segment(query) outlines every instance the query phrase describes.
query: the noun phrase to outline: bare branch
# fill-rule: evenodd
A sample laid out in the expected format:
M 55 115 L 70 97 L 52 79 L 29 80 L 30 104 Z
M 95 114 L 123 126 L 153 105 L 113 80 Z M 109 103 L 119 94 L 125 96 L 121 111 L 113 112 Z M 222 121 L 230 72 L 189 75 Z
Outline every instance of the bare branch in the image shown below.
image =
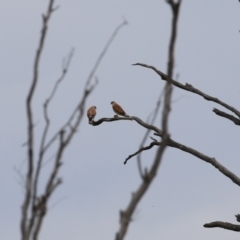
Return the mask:
M 158 134 L 162 134 L 162 141 L 161 145 L 157 150 L 155 158 L 148 174 L 147 171 L 141 184 L 135 193 L 133 193 L 132 198 L 130 202 L 125 211 L 120 211 L 120 226 L 119 230 L 116 234 L 116 240 L 122 240 L 126 233 L 130 222 L 132 218 L 132 215 L 136 208 L 138 203 L 145 193 L 151 184 L 156 175 L 158 169 L 160 165 L 162 159 L 163 153 L 166 148 L 169 136 L 168 135 L 168 119 L 170 111 L 171 95 L 172 89 L 171 82 L 167 81 L 165 88 L 164 104 L 162 125 L 163 127 L 163 131 L 157 128 L 152 125 L 144 123 L 142 120 L 136 117 L 129 117 L 148 129 L 150 129 L 158 133 Z M 169 51 L 168 66 L 168 75 L 170 79 L 173 71 L 174 61 L 174 48 L 176 37 L 177 24 L 179 8 L 181 1 L 171 6 L 173 10 L 172 27 L 172 31 L 170 39 Z
M 208 156 L 194 149 L 175 141 L 171 138 L 168 138 L 168 142 L 167 145 L 171 147 L 176 148 L 189 153 L 206 162 L 211 164 L 216 168 L 222 173 L 229 178 L 235 183 L 240 186 L 240 178 L 238 177 L 225 167 L 218 162 L 215 158 L 211 157 Z M 109 122 L 125 120 L 135 120 L 138 124 L 147 129 L 153 130 L 155 132 L 154 135 L 161 137 L 163 136 L 162 131 L 154 126 L 146 123 L 142 120 L 136 116 L 132 116 L 128 118 L 102 118 L 97 121 L 93 121 L 93 126 L 97 126 L 103 123 L 104 122 Z
M 147 123 L 146 123 L 142 120 L 139 118 L 135 116 L 129 116 L 131 117 L 126 117 L 110 118 L 102 118 L 96 121 L 92 121 L 92 126 L 97 126 L 103 123 L 104 122 L 112 122 L 122 120 L 134 120 L 139 124 L 147 129 L 152 130 L 157 133 L 162 134 L 162 131 L 156 127 Z
M 151 144 L 145 147 L 140 148 L 138 151 L 128 156 L 124 162 L 124 164 L 126 164 L 128 160 L 137 155 L 143 151 L 149 150 L 150 149 L 154 146 L 158 146 L 162 144 L 159 143 L 154 141 L 155 142 L 149 143 Z
M 163 94 L 163 90 L 162 90 L 158 98 L 155 108 L 152 113 L 150 113 L 146 122 L 152 125 L 154 124 L 160 108 L 162 96 Z M 141 151 L 140 154 L 137 155 L 137 162 L 139 173 L 142 179 L 144 179 L 144 174 L 142 170 L 141 157 Z M 146 142 L 147 139 L 151 131 L 150 129 L 147 129 L 140 145 L 139 148 L 140 150 L 143 147 Z M 151 118 L 152 115 L 152 120 Z
M 41 33 L 39 43 L 35 57 L 33 71 L 33 77 L 31 85 L 27 96 L 26 103 L 27 116 L 28 126 L 28 138 L 27 142 L 28 152 L 28 166 L 26 184 L 26 189 L 24 201 L 22 207 L 21 230 L 22 236 L 22 240 L 27 240 L 30 232 L 27 228 L 28 212 L 32 190 L 32 177 L 34 169 L 34 130 L 33 121 L 32 104 L 32 100 L 36 87 L 38 80 L 38 75 L 40 58 L 43 50 L 45 40 L 48 27 L 48 23 L 51 16 L 54 3 L 54 0 L 50 0 L 47 11 L 45 15 L 43 15 L 43 21 Z
M 238 110 L 222 101 L 217 98 L 213 97 L 202 92 L 196 88 L 195 88 L 191 85 L 187 83 L 185 85 L 180 83 L 176 81 L 171 78 L 170 80 L 173 85 L 179 88 L 196 94 L 202 96 L 205 100 L 214 102 L 224 107 L 229 110 L 235 114 L 239 117 L 240 117 L 240 113 Z M 163 80 L 167 81 L 167 75 L 160 71 L 156 68 L 153 66 L 142 63 L 137 63 L 135 64 L 131 64 L 134 66 L 140 66 L 154 70 L 161 78 Z
M 40 231 L 44 216 L 46 215 L 47 205 L 48 200 L 53 192 L 55 190 L 57 186 L 61 184 L 61 180 L 59 177 L 56 181 L 58 171 L 61 165 L 62 165 L 61 161 L 63 152 L 65 147 L 64 140 L 64 131 L 62 131 L 59 135 L 59 146 L 54 165 L 53 169 L 49 177 L 46 187 L 44 195 L 42 197 L 41 207 L 36 208 L 40 213 L 37 215 L 37 219 L 34 215 L 33 221 L 35 225 L 33 232 L 33 240 L 37 240 Z M 33 212 L 36 213 L 36 212 L 37 211 Z
M 238 215 L 235 215 L 237 221 L 240 222 L 240 214 L 236 214 Z
M 73 127 L 71 133 L 68 138 L 68 143 L 71 139 L 71 137 L 76 130 L 81 121 L 82 118 L 85 111 L 85 106 L 86 100 L 89 95 L 95 88 L 98 82 L 97 81 L 97 77 L 95 84 L 91 84 L 92 79 L 98 68 L 100 64 L 107 52 L 110 46 L 120 30 L 126 25 L 127 25 L 127 21 L 125 20 L 118 26 L 117 26 L 110 38 L 104 47 L 92 69 L 86 81 L 85 87 L 83 92 L 83 96 L 75 108 L 67 121 L 53 136 L 47 143 L 43 148 L 43 151 L 46 151 L 57 138 L 59 133 L 63 130 L 65 130 L 67 127 L 72 125 L 72 121 L 76 118 L 76 115 L 80 112 L 75 123 L 74 124 L 75 127 Z
M 150 169 L 149 173 L 145 173 L 145 176 L 142 182 L 136 192 L 132 194 L 132 197 L 125 211 L 120 211 L 120 226 L 119 230 L 116 234 L 116 240 L 122 240 L 124 237 L 126 233 L 133 214 L 139 202 L 149 187 L 152 181 L 156 175 L 158 167 L 160 163 L 161 157 L 163 152 L 162 151 L 157 151 L 155 159 Z M 161 147 L 158 149 L 162 149 Z
M 214 107 L 213 112 L 215 112 L 216 115 L 226 118 L 232 121 L 234 124 L 239 125 L 240 125 L 240 119 L 237 118 L 232 115 L 219 110 L 215 108 Z
M 40 148 L 39 153 L 39 157 L 37 163 L 36 171 L 34 179 L 33 194 L 33 205 L 34 203 L 34 199 L 36 198 L 37 194 L 37 185 L 41 168 L 42 167 L 42 163 L 45 151 L 44 152 L 44 147 L 47 135 L 50 125 L 50 120 L 48 114 L 48 107 L 56 92 L 60 84 L 64 79 L 67 73 L 70 66 L 71 61 L 74 53 L 74 49 L 71 49 L 71 50 L 68 55 L 66 62 L 65 60 L 64 62 L 62 70 L 62 73 L 58 80 L 56 81 L 51 93 L 44 103 L 43 108 L 45 122 L 45 126 L 41 140 Z
M 208 156 L 194 149 L 177 142 L 171 139 L 169 139 L 168 144 L 168 146 L 176 148 L 189 153 L 206 162 L 211 164 L 216 168 L 222 173 L 229 178 L 236 184 L 239 186 L 240 186 L 240 178 L 233 173 L 217 161 L 215 158 L 211 157 Z M 159 134 L 155 133 L 153 134 L 156 135 L 160 136 Z
M 237 225 L 226 222 L 217 221 L 215 222 L 207 223 L 203 225 L 206 228 L 215 228 L 217 227 L 229 230 L 240 232 L 240 225 Z

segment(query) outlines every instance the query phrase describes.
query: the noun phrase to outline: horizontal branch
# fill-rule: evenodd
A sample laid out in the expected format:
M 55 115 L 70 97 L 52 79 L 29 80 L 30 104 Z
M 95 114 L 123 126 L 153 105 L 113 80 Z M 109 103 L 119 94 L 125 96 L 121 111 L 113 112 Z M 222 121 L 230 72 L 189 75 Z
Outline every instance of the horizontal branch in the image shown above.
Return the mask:
M 182 89 L 196 94 L 202 96 L 205 100 L 214 102 L 222 106 L 231 111 L 239 117 L 240 117 L 240 113 L 238 110 L 222 101 L 217 98 L 213 97 L 202 92 L 196 88 L 195 88 L 190 84 L 186 83 L 185 85 L 178 82 L 172 79 L 170 79 L 171 83 L 175 86 Z M 142 63 L 138 63 L 134 64 L 131 65 L 135 66 L 140 66 L 154 70 L 161 78 L 161 79 L 166 81 L 168 80 L 168 76 L 153 66 Z
M 97 126 L 103 123 L 104 122 L 112 122 L 122 120 L 133 120 L 129 117 L 116 117 L 112 118 L 102 118 L 96 121 L 92 121 L 88 123 L 93 126 Z
M 206 228 L 215 228 L 217 227 L 229 230 L 240 232 L 240 225 L 237 225 L 226 222 L 217 221 L 215 222 L 207 223 L 203 225 Z
M 240 125 L 240 119 L 237 118 L 232 115 L 219 110 L 215 108 L 214 107 L 213 111 L 216 115 L 226 118 L 232 121 L 234 124 L 239 125 Z
M 104 122 L 110 122 L 122 120 L 133 120 L 135 121 L 140 125 L 150 130 L 152 130 L 159 134 L 162 134 L 162 131 L 158 128 L 150 124 L 148 124 L 143 121 L 139 118 L 134 116 L 129 116 L 131 117 L 122 117 L 106 118 L 102 118 L 96 121 L 93 121 L 91 125 L 96 126 L 97 126 L 103 123 Z

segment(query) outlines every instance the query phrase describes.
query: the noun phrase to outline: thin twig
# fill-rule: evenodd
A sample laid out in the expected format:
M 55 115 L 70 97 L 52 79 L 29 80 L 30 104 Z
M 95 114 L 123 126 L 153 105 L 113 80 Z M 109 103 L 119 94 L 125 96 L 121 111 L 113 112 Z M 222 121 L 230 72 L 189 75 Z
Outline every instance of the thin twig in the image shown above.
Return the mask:
M 120 31 L 122 27 L 126 26 L 128 24 L 127 20 L 124 19 L 122 23 L 118 26 L 116 28 L 108 41 L 100 54 L 94 66 L 87 79 L 86 83 L 86 87 L 89 87 L 89 85 L 97 69 L 103 58 L 107 52 L 111 44 L 117 35 L 119 31 Z
M 146 122 L 152 125 L 154 124 L 160 108 L 161 104 L 162 94 L 163 96 L 163 90 L 162 90 L 158 98 L 155 108 L 152 113 L 150 113 L 148 117 Z M 137 155 L 137 164 L 139 172 L 140 175 L 143 180 L 144 178 L 144 174 L 142 169 L 141 158 L 141 151 L 140 154 Z M 143 147 L 146 142 L 147 139 L 151 131 L 152 130 L 147 129 L 140 145 L 139 148 L 140 150 Z
M 43 151 L 43 148 L 45 144 L 46 139 L 50 124 L 50 119 L 48 115 L 48 107 L 56 92 L 60 84 L 64 79 L 67 73 L 70 66 L 71 61 L 74 53 L 74 48 L 73 50 L 72 48 L 67 57 L 67 60 L 65 61 L 64 62 L 62 70 L 62 73 L 58 80 L 56 81 L 52 90 L 52 91 L 49 96 L 46 100 L 43 106 L 44 117 L 45 121 L 45 126 L 41 140 L 40 148 L 39 153 L 39 157 L 37 163 L 36 171 L 34 179 L 33 196 L 33 205 L 37 194 L 37 187 L 40 171 L 41 171 L 42 163 L 45 151 Z
M 126 20 L 125 20 L 118 26 L 117 26 L 113 33 L 104 47 L 102 52 L 101 52 L 94 65 L 86 81 L 83 93 L 83 97 L 82 98 L 75 108 L 67 121 L 53 136 L 46 144 L 43 148 L 43 151 L 46 151 L 57 138 L 59 133 L 63 130 L 68 126 L 70 126 L 76 115 L 79 111 L 83 114 L 85 110 L 85 105 L 86 99 L 91 92 L 93 91 L 96 86 L 98 82 L 97 81 L 93 84 L 91 84 L 92 79 L 98 68 L 100 64 L 103 59 L 116 36 L 121 29 L 128 24 Z M 81 117 L 78 122 L 80 123 L 82 117 Z
M 159 146 L 160 144 L 160 143 L 153 141 L 155 142 L 151 142 L 150 145 L 149 145 L 145 147 L 140 148 L 138 151 L 128 156 L 124 162 L 125 165 L 128 161 L 128 160 L 137 155 L 143 151 L 149 150 L 150 149 L 154 146 Z

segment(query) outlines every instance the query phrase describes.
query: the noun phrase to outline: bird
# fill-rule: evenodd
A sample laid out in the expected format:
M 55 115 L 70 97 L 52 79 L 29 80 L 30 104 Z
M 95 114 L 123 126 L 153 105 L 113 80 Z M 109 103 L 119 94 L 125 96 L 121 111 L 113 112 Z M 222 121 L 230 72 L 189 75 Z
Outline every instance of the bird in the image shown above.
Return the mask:
M 96 111 L 97 107 L 96 106 L 92 106 L 88 109 L 87 114 L 87 115 L 89 119 L 89 124 L 93 124 L 92 123 L 96 115 Z
M 112 100 L 111 104 L 114 112 L 118 115 L 122 116 L 129 117 L 129 115 L 127 115 L 120 105 L 113 101 Z

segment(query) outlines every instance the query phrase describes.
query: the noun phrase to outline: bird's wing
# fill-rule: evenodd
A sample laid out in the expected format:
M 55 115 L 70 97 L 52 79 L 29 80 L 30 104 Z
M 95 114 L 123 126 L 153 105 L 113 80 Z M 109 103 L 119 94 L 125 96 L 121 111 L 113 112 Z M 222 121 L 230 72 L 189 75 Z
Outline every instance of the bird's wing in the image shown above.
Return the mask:
M 120 114 L 125 115 L 125 111 L 123 110 L 121 106 L 115 103 L 113 106 L 114 111 L 115 111 Z

